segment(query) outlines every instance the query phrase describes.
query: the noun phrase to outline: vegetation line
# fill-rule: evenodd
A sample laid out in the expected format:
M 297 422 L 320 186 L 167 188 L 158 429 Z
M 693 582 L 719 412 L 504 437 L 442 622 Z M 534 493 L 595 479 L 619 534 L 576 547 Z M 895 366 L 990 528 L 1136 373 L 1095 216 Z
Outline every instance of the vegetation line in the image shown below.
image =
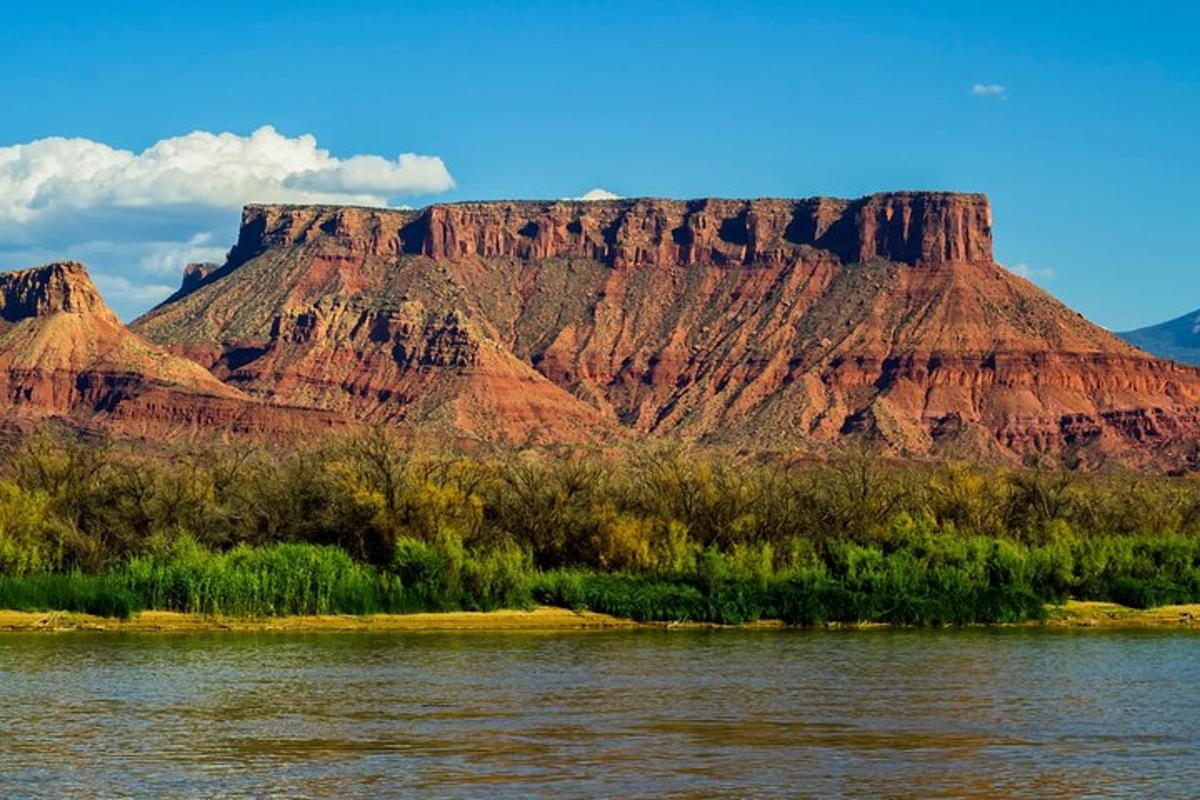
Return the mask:
M 110 444 L 32 437 L 6 451 L 0 464 L 0 609 L 61 610 L 124 618 L 145 609 L 246 617 L 531 608 L 536 603 L 601 612 L 632 620 L 740 623 L 772 618 L 795 624 L 878 622 L 923 625 L 1014 622 L 1042 618 L 1045 606 L 1071 597 L 1141 607 L 1200 601 L 1200 484 L 1190 478 L 1102 476 L 961 466 L 889 467 L 863 455 L 816 468 L 763 464 L 691 450 L 665 449 L 622 453 L 428 454 L 377 431 L 284 454 L 224 447 L 200 453 L 141 455 Z

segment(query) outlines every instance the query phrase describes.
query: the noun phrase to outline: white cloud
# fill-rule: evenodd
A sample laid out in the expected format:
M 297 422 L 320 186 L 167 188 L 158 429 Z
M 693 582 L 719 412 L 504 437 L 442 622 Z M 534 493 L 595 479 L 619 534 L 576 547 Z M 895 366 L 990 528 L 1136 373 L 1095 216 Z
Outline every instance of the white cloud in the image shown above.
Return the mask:
M 149 242 L 141 243 L 136 263 L 140 270 L 153 275 L 178 277 L 183 265 L 195 262 L 222 262 L 228 250 L 228 246 L 215 244 L 213 232 L 204 232 L 195 235 L 185 242 Z
M 1051 268 L 1047 267 L 1041 268 L 1034 268 L 1024 263 L 1019 263 L 1009 268 L 1011 272 L 1021 277 L 1035 282 L 1039 282 L 1051 280 L 1055 277 L 1055 271 Z
M 27 224 L 61 209 L 118 208 L 195 204 L 213 206 L 239 205 L 245 202 L 360 202 L 384 206 L 390 196 L 441 192 L 453 187 L 453 180 L 440 158 L 405 153 L 394 161 L 371 155 L 339 159 L 317 146 L 316 138 L 308 134 L 290 138 L 265 125 L 246 137 L 200 131 L 160 141 L 139 154 L 85 139 L 47 138 L 27 144 L 0 148 L 0 219 Z
M 622 199 L 621 196 L 605 189 L 601 188 L 594 188 L 580 196 L 572 198 L 566 198 L 566 199 L 578 201 L 597 201 Z
M 996 84 L 974 83 L 970 91 L 971 96 L 984 97 L 991 97 L 1006 100 L 1008 96 L 1006 87 L 1002 85 Z
M 215 234 L 210 232 L 196 234 L 184 241 L 117 241 L 98 239 L 52 247 L 39 245 L 13 248 L 0 243 L 0 270 L 32 266 L 56 260 L 75 260 L 90 265 L 114 265 L 141 280 L 174 280 L 180 276 L 183 266 L 192 262 L 222 262 L 228 250 L 227 246 L 215 244 Z M 222 236 L 231 240 L 236 234 L 237 214 L 229 218 L 229 224 Z
M 93 271 L 91 276 L 101 294 L 109 304 L 132 303 L 143 305 L 153 305 L 159 303 L 175 291 L 177 287 L 161 284 L 146 283 L 134 284 L 123 276 Z
M 200 131 L 161 140 L 139 154 L 87 139 L 54 137 L 0 148 L 0 268 L 14 268 L 56 258 L 77 257 L 109 275 L 109 288 L 127 299 L 110 298 L 124 316 L 143 309 L 149 304 L 136 301 L 161 291 L 164 276 L 178 275 L 186 261 L 223 259 L 227 246 L 234 241 L 239 209 L 248 202 L 341 203 L 384 206 L 396 197 L 439 193 L 454 187 L 454 181 L 440 157 L 404 153 L 391 160 L 374 154 L 340 158 L 319 147 L 312 134 L 288 137 L 265 125 L 248 136 Z

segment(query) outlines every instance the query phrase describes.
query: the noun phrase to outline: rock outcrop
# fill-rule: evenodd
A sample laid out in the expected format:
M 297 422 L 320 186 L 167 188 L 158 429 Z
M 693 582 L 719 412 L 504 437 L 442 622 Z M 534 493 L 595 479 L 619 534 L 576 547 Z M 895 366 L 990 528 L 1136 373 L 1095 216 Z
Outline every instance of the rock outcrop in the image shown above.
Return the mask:
M 462 203 L 405 211 L 345 207 L 249 206 L 227 263 L 134 324 L 148 339 L 197 360 L 226 382 L 255 396 L 329 409 L 356 417 L 430 424 L 484 438 L 553 441 L 634 434 L 668 436 L 763 449 L 819 449 L 862 438 L 908 455 L 947 453 L 1017 458 L 1041 451 L 1084 461 L 1179 462 L 1200 442 L 1200 372 L 1151 357 L 1083 319 L 1044 292 L 994 263 L 989 203 L 983 195 L 904 191 L 858 199 L 541 202 Z
M 208 262 L 194 262 L 186 265 L 184 269 L 180 290 L 180 292 L 184 294 L 188 293 L 202 285 L 207 277 L 218 268 L 219 265 Z
M 198 364 L 170 354 L 129 331 L 103 301 L 81 263 L 59 262 L 36 268 L 0 274 L 0 406 L 8 422 L 53 418 L 89 426 L 111 427 L 161 438 L 206 429 L 248 433 L 340 425 L 331 415 L 304 409 L 274 409 L 222 383 Z

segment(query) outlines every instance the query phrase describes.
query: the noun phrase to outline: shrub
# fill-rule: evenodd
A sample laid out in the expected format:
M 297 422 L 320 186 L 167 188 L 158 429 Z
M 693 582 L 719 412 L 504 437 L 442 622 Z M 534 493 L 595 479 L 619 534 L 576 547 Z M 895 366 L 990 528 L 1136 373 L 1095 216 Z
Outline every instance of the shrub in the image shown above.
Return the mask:
M 26 492 L 10 481 L 0 481 L 0 575 L 23 575 L 57 569 L 62 565 L 62 536 L 56 521 L 50 516 L 48 496 L 41 492 Z
M 530 556 L 513 545 L 508 545 L 489 550 L 471 552 L 464 561 L 462 576 L 462 606 L 470 610 L 488 611 L 503 608 L 528 608 L 532 603 L 533 568 Z
M 448 610 L 456 605 L 459 593 L 458 575 L 452 574 L 448 560 L 437 547 L 412 538 L 401 537 L 396 540 L 394 555 L 388 570 L 399 580 L 406 610 Z

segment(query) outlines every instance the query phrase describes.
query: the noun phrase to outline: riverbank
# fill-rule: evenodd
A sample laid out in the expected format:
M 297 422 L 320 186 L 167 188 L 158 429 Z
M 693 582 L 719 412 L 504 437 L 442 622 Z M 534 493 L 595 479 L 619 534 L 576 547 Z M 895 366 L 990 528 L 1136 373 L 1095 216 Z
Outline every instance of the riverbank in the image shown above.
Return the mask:
M 546 606 L 540 606 L 528 611 L 461 612 L 369 615 L 318 615 L 253 618 L 210 616 L 164 611 L 144 611 L 124 620 L 70 612 L 29 612 L 0 610 L 0 632 L 110 631 L 115 632 L 205 632 L 209 631 L 306 633 L 351 631 L 382 632 L 461 631 L 556 631 L 649 628 L 786 628 L 778 621 L 763 621 L 741 626 L 718 626 L 706 623 L 641 623 L 605 614 Z M 1146 609 L 1135 609 L 1111 603 L 1070 601 L 1063 606 L 1048 606 L 1046 620 L 1016 624 L 1025 627 L 1080 628 L 1149 628 L 1200 629 L 1200 604 L 1175 605 Z M 876 623 L 861 626 L 838 624 L 826 627 L 887 627 Z
M 0 610 L 0 631 L 64 631 L 77 630 L 139 632 L 186 632 L 219 631 L 263 632 L 410 631 L 532 631 L 579 630 L 638 627 L 639 623 L 593 612 L 540 606 L 529 611 L 503 610 L 488 612 L 459 612 L 367 615 L 304 615 L 254 618 L 213 616 L 166 611 L 143 611 L 125 620 L 71 612 L 28 612 Z
M 1052 627 L 1077 628 L 1186 628 L 1200 629 L 1200 604 L 1168 605 L 1144 609 L 1132 608 L 1113 603 L 1070 601 L 1061 606 L 1047 606 L 1047 618 L 1043 621 L 1028 624 Z

